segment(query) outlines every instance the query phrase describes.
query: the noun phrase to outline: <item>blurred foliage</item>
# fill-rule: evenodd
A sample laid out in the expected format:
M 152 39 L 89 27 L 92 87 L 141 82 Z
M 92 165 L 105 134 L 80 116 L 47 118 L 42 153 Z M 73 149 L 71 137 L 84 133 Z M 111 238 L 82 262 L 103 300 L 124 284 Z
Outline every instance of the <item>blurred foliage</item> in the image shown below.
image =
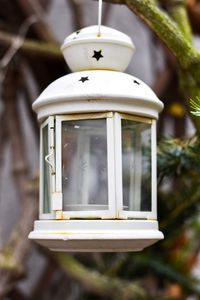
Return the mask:
M 200 97 L 197 96 L 194 100 L 192 98 L 190 101 L 191 108 L 193 109 L 191 112 L 193 115 L 200 116 Z
M 104 254 L 98 253 L 87 255 L 87 260 L 84 255 L 77 255 L 79 268 L 81 262 L 85 272 L 95 272 L 98 278 L 105 275 L 110 284 L 111 288 L 113 284 L 112 280 L 121 280 L 125 283 L 130 282 L 137 284 L 139 289 L 144 289 L 145 294 L 141 296 L 137 289 L 133 295 L 124 298 L 120 295 L 121 299 L 182 299 L 186 299 L 190 296 L 195 296 L 198 300 L 200 296 L 200 281 L 193 273 L 193 269 L 197 263 L 200 246 L 199 233 L 200 235 L 200 220 L 199 216 L 200 206 L 200 143 L 199 138 L 196 136 L 189 139 L 164 139 L 159 142 L 158 149 L 158 205 L 160 229 L 164 232 L 165 239 L 141 252 L 129 253 L 110 253 Z M 68 264 L 71 264 L 71 257 L 67 255 L 62 255 L 62 266 L 64 260 L 64 265 L 67 272 L 69 272 L 69 268 Z M 91 292 L 83 291 L 82 299 L 91 299 Z M 118 299 L 110 290 L 109 299 Z M 108 299 L 100 296 L 94 299 Z M 73 261 L 73 267 L 77 262 Z

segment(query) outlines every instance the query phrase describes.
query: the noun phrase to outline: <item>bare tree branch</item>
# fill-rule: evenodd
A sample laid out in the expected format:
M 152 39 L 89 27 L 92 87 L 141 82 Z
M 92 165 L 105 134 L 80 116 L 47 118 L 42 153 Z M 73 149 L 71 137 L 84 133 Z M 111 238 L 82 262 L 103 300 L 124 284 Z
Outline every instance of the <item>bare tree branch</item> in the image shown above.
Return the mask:
M 83 4 L 80 3 L 75 0 L 71 0 L 69 1 L 67 0 L 67 4 L 70 5 L 72 13 L 72 21 L 74 30 L 77 30 L 82 28 L 83 26 L 84 28 L 84 23 L 83 8 Z
M 28 164 L 26 160 L 26 155 L 24 147 L 24 143 L 18 111 L 16 94 L 18 86 L 18 80 L 15 79 L 20 77 L 12 71 L 8 70 L 8 72 L 4 82 L 3 94 L 3 98 L 5 105 L 5 113 L 8 120 L 9 118 L 8 127 L 8 132 L 11 143 L 12 155 L 13 173 L 17 188 L 18 186 L 19 197 L 21 201 L 21 217 L 4 248 L 0 252 L 0 297 L 8 293 L 13 287 L 17 279 L 24 275 L 24 266 L 25 260 L 30 250 L 31 243 L 27 238 L 28 234 L 32 228 L 33 221 L 36 216 L 38 208 L 37 207 L 38 205 L 36 200 L 38 196 L 38 194 L 35 181 L 29 178 L 28 168 Z
M 131 299 L 140 300 L 149 298 L 144 290 L 136 283 L 130 282 L 116 278 L 112 278 L 105 275 L 103 275 L 96 271 L 91 271 L 89 270 L 79 262 L 72 256 L 65 254 L 57 254 L 56 259 L 64 270 L 64 271 L 75 279 L 82 283 L 87 290 L 99 295 L 106 297 L 110 299 Z
M 39 143 L 39 125 L 37 120 L 37 116 L 35 112 L 34 112 L 32 108 L 33 98 L 31 95 L 31 93 L 30 88 L 26 79 L 28 73 L 27 70 L 27 65 L 23 64 L 21 64 L 21 67 L 19 71 L 21 80 L 20 81 L 20 86 L 21 92 L 23 95 L 25 99 L 24 104 L 27 109 L 28 116 L 31 124 L 32 124 L 33 128 L 36 138 L 36 142 Z
M 126 4 L 130 9 L 132 11 L 138 15 L 141 19 L 145 21 L 148 25 L 159 37 L 168 47 L 173 53 L 177 58 L 182 68 L 189 70 L 194 77 L 197 83 L 200 84 L 200 54 L 185 38 L 182 32 L 175 22 L 161 9 L 153 1 L 145 0 L 105 0 L 108 2 L 118 4 Z
M 126 0 L 127 6 L 144 20 L 154 31 L 160 38 L 163 42 L 167 44 L 168 47 L 174 54 L 183 68 L 188 68 L 195 62 L 200 64 L 200 53 L 192 47 L 184 37 L 181 31 L 175 22 L 163 11 L 156 5 L 152 1 L 146 0 Z
M 44 41 L 50 43 L 56 43 L 56 39 L 53 37 L 52 33 L 48 27 L 44 20 L 44 13 L 42 7 L 39 6 L 40 5 L 38 1 L 34 0 L 36 2 L 33 2 L 29 0 L 17 0 L 18 3 L 25 16 L 25 18 L 27 18 L 34 15 L 35 16 L 37 17 L 37 22 L 35 22 L 32 26 L 32 27 L 39 38 Z M 40 8 L 39 10 L 38 5 Z
M 91 270 L 82 264 L 75 258 L 72 255 L 60 253 L 55 255 L 55 258 L 57 262 L 67 275 L 68 275 L 81 283 L 86 290 L 93 294 L 96 294 L 103 297 L 107 299 L 120 300 L 173 300 L 173 298 L 159 295 L 158 297 L 152 296 L 137 282 L 132 282 L 119 278 L 102 274 L 95 270 Z
M 19 48 L 19 52 L 29 56 L 30 57 L 43 57 L 51 59 L 62 59 L 62 55 L 60 50 L 57 44 L 50 43 L 38 42 L 35 41 L 30 39 L 25 39 L 27 40 L 24 40 L 20 49 Z M 13 42 L 15 39 L 19 38 L 19 37 L 13 34 L 7 33 L 9 32 L 4 32 L 0 31 L 0 45 L 5 48 L 9 47 Z

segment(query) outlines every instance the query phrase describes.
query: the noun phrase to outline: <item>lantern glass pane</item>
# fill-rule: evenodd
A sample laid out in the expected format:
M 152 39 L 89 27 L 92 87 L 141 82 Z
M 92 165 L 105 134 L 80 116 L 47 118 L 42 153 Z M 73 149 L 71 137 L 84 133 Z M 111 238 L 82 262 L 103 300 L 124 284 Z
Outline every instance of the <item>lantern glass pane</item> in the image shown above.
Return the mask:
M 80 211 L 103 210 L 108 210 L 108 189 L 107 166 L 107 144 L 106 123 L 106 119 L 100 119 L 96 120 L 92 120 L 62 121 L 62 175 L 63 201 L 64 211 Z
M 48 139 L 48 124 L 42 128 L 42 148 L 43 166 L 43 185 L 42 183 L 43 191 L 43 200 L 42 207 L 43 213 L 50 213 L 50 172 L 48 163 L 45 161 L 45 157 L 49 154 Z
M 134 121 L 128 120 L 122 120 L 122 165 L 123 187 L 123 210 L 130 211 L 151 211 L 151 124 L 142 123 Z

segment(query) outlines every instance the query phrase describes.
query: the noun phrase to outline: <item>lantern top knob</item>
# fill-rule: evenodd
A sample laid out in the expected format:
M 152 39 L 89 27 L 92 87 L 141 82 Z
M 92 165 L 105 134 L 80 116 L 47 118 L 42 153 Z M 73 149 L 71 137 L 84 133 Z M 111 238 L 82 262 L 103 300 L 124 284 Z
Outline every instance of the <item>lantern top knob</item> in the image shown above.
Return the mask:
M 128 65 L 132 57 L 135 48 L 129 36 L 119 31 L 105 26 L 101 26 L 101 34 L 98 33 L 98 25 L 87 27 L 77 31 L 71 34 L 65 39 L 63 44 L 61 47 L 64 57 L 67 63 L 71 70 L 75 72 L 79 71 L 88 70 L 108 70 L 119 71 L 123 72 Z

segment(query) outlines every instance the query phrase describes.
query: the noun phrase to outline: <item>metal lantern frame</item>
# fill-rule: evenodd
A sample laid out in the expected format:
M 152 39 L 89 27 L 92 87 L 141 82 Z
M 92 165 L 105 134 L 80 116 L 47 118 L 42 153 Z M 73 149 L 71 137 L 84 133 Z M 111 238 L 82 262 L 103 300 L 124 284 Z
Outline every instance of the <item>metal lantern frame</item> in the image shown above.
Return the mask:
M 72 34 L 66 39 L 62 48 L 64 55 L 70 66 L 75 72 L 62 77 L 55 81 L 47 87 L 33 104 L 33 109 L 37 112 L 39 121 L 41 125 L 40 134 L 40 209 L 39 220 L 35 221 L 34 230 L 29 234 L 29 238 L 55 251 L 99 251 L 103 252 L 114 251 L 139 251 L 163 238 L 163 234 L 158 230 L 157 213 L 156 153 L 156 122 L 158 118 L 158 113 L 163 109 L 163 104 L 146 84 L 137 78 L 122 72 L 126 67 L 132 55 L 134 47 L 129 37 L 115 30 L 101 26 L 101 36 L 96 36 L 97 26 L 92 26 Z M 69 210 L 64 209 L 64 199 L 62 165 L 62 125 L 67 122 L 85 120 L 95 121 L 100 120 L 105 120 L 106 126 L 106 140 L 108 199 L 107 198 L 108 209 L 77 209 L 72 210 L 72 205 Z M 146 210 L 138 206 L 137 209 L 125 209 L 123 199 L 123 169 L 122 148 L 123 131 L 122 127 L 123 119 L 135 123 L 140 137 L 139 124 L 143 124 L 150 129 L 150 153 L 151 184 L 150 209 Z M 132 193 L 139 202 L 141 198 L 141 148 L 137 153 L 134 161 L 133 184 Z

